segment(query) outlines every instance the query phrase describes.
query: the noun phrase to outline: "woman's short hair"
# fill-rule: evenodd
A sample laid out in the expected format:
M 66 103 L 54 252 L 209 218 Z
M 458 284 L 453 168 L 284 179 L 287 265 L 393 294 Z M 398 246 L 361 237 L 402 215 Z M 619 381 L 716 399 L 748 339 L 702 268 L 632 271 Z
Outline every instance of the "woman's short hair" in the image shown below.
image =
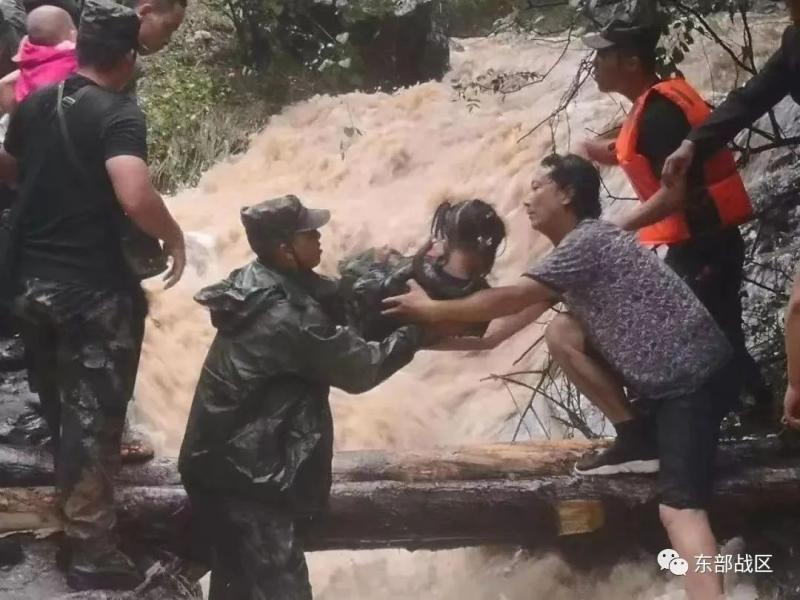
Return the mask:
M 562 190 L 569 194 L 571 201 L 571 207 L 579 220 L 590 218 L 597 218 L 603 213 L 599 197 L 600 185 L 600 178 L 598 170 L 591 162 L 575 154 L 568 154 L 564 155 L 554 154 L 543 159 L 541 165 L 548 170 L 548 177 Z

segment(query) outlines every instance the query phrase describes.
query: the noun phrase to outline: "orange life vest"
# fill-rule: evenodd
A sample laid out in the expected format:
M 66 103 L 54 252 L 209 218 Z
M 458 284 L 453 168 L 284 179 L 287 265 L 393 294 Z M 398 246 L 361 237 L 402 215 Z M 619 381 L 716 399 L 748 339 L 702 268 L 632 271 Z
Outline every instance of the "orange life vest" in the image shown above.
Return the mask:
M 646 103 L 652 93 L 658 93 L 667 98 L 681 109 L 692 127 L 699 125 L 709 116 L 710 110 L 699 94 L 683 79 L 676 78 L 663 81 L 651 87 L 636 100 L 616 140 L 616 156 L 641 201 L 646 201 L 658 191 L 661 185 L 659 179 L 651 168 L 648 159 L 636 151 L 641 120 Z M 704 168 L 705 181 L 708 192 L 715 205 L 722 228 L 739 225 L 751 219 L 753 215 L 752 205 L 737 170 L 733 154 L 729 149 L 723 149 L 707 161 Z M 675 244 L 689 239 L 692 235 L 682 210 L 658 222 L 640 229 L 639 236 L 642 243 L 651 246 L 662 244 Z

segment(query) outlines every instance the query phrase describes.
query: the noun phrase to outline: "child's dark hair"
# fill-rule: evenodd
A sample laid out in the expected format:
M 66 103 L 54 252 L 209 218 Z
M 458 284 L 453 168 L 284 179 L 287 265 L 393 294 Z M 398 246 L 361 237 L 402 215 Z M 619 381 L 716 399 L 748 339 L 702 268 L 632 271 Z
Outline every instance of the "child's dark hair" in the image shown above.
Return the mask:
M 431 227 L 431 240 L 445 240 L 450 248 L 457 248 L 477 252 L 484 261 L 486 274 L 492 269 L 500 246 L 506 237 L 506 229 L 503 221 L 491 205 L 481 199 L 473 199 L 454 203 L 444 202 L 437 209 L 433 217 Z

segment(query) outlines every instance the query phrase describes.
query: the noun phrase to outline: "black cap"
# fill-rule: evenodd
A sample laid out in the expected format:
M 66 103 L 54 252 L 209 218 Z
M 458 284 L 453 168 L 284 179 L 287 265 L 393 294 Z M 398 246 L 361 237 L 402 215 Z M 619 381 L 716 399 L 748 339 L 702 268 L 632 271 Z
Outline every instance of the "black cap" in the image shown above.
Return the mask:
M 601 32 L 584 36 L 583 43 L 590 48 L 597 50 L 616 48 L 651 51 L 656 48 L 660 35 L 660 30 L 657 26 L 637 25 L 621 20 L 613 20 Z
M 78 30 L 78 46 L 82 40 L 100 44 L 121 51 L 133 50 L 138 48 L 138 38 L 140 22 L 137 14 L 133 9 L 123 6 L 111 0 L 86 0 L 84 5 Z
M 295 195 L 287 195 L 279 198 L 267 200 L 255 205 L 242 208 L 240 213 L 242 222 L 252 247 L 254 240 L 266 241 L 275 240 L 284 240 L 299 232 L 316 230 L 328 223 L 330 219 L 330 211 L 323 209 L 307 209 Z

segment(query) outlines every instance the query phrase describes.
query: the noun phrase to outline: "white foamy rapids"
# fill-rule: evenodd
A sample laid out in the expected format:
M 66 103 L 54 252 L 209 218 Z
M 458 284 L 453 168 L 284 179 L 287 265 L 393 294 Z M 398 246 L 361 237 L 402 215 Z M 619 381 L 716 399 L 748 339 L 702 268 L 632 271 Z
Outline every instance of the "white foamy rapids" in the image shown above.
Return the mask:
M 166 454 L 177 451 L 200 366 L 213 334 L 207 315 L 190 299 L 197 290 L 251 259 L 237 214 L 241 206 L 292 192 L 311 206 L 332 208 L 334 218 L 323 234 L 323 272 L 334 273 L 338 259 L 370 246 L 388 244 L 406 252 L 423 241 L 433 209 L 441 200 L 480 197 L 493 203 L 509 225 L 509 243 L 495 270 L 495 282 L 513 282 L 533 258 L 547 250 L 548 242 L 531 231 L 522 206 L 535 165 L 553 148 L 548 127 L 518 143 L 520 137 L 555 108 L 587 51 L 575 42 L 545 81 L 503 98 L 486 93 L 473 110 L 455 96 L 450 83 L 471 80 L 488 70 L 545 72 L 559 60 L 563 45 L 514 37 L 462 40 L 452 56 L 453 68 L 446 81 L 426 83 L 391 94 L 353 93 L 337 97 L 321 96 L 287 108 L 256 136 L 247 154 L 210 169 L 197 189 L 185 191 L 169 202 L 184 230 L 194 232 L 190 249 L 192 269 L 175 290 L 153 292 L 142 365 L 136 392 L 135 416 L 154 432 Z M 650 598 L 663 594 L 680 599 L 679 582 L 668 581 L 657 573 L 655 559 L 621 566 L 601 578 L 577 576 L 555 558 L 536 560 L 481 550 L 410 553 L 400 551 L 319 553 L 310 558 L 312 579 L 319 599 L 482 598 L 515 599 Z M 479 381 L 487 374 L 509 371 L 512 362 L 539 336 L 535 325 L 495 351 L 478 356 L 422 352 L 411 365 L 373 391 L 354 398 L 335 390 L 332 397 L 338 449 L 423 446 L 509 439 L 516 420 L 517 406 L 502 385 Z M 620 99 L 601 94 L 589 81 L 568 111 L 569 126 L 563 121 L 553 136 L 561 153 L 590 130 L 601 131 L 623 114 Z M 728 59 L 709 43 L 695 49 L 685 68 L 688 78 L 708 94 L 735 77 Z M 754 24 L 759 47 L 768 50 L 776 42 L 782 24 L 774 21 Z M 610 191 L 630 196 L 618 169 L 603 174 Z M 736 598 L 749 598 L 747 588 L 739 586 Z

